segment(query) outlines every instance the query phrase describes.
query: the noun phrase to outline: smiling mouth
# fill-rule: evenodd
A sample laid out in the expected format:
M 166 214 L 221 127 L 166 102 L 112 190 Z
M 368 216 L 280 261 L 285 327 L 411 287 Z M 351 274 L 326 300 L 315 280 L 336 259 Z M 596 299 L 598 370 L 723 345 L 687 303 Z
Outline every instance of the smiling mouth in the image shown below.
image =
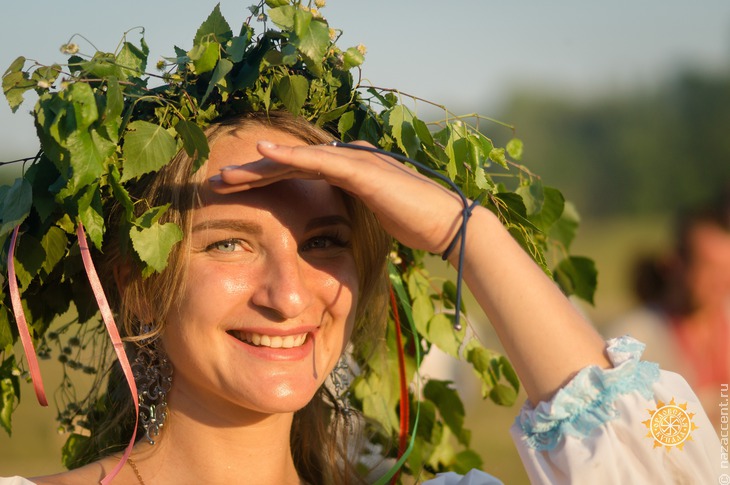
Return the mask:
M 305 342 L 308 334 L 306 333 L 294 335 L 280 336 L 274 336 L 242 331 L 232 330 L 226 333 L 245 343 L 258 347 L 281 348 L 288 349 L 302 346 Z

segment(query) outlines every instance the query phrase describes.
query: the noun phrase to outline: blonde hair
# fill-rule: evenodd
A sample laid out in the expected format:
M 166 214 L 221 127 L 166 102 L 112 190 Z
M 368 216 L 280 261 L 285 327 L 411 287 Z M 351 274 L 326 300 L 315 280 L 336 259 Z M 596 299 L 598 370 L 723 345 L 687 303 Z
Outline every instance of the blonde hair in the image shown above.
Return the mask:
M 205 177 L 205 166 L 193 174 L 193 159 L 181 150 L 173 160 L 159 171 L 141 178 L 130 191 L 135 201 L 135 212 L 142 215 L 148 208 L 171 204 L 160 221 L 176 223 L 184 233 L 183 242 L 175 246 L 170 253 L 167 267 L 163 272 L 144 278 L 130 255 L 123 252 L 124 240 L 116 238 L 107 242 L 101 264 L 106 290 L 119 317 L 122 333 L 132 342 L 156 337 L 164 331 L 166 318 L 182 293 L 186 269 L 186 241 L 191 231 L 191 210 L 200 205 L 198 190 Z M 356 479 L 354 468 L 347 458 L 347 436 L 336 402 L 324 386 L 307 406 L 295 414 L 291 437 L 292 452 L 300 477 L 310 483 L 347 483 Z M 359 295 L 355 324 L 351 344 L 357 347 L 383 338 L 386 319 L 387 299 L 386 261 L 391 242 L 373 214 L 357 199 L 342 192 L 347 210 L 353 222 L 352 248 L 358 273 Z M 252 127 L 266 127 L 292 135 L 309 144 L 325 144 L 334 139 L 329 133 L 301 118 L 295 117 L 287 112 L 257 112 L 214 123 L 205 132 L 211 146 L 227 137 Z M 122 234 L 122 207 L 116 206 L 110 210 L 110 234 Z

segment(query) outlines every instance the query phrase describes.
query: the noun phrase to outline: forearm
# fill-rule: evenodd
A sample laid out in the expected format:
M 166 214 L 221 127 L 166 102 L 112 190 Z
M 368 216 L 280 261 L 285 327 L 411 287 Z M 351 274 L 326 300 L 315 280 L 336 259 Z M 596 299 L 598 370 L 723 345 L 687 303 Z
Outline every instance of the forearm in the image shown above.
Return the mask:
M 602 338 L 511 236 L 492 213 L 480 207 L 475 210 L 469 222 L 465 253 L 464 280 L 493 325 L 533 404 L 548 399 L 578 371 L 589 365 L 611 367 L 604 353 L 604 342 Z M 454 265 L 459 255 L 455 253 L 448 258 Z

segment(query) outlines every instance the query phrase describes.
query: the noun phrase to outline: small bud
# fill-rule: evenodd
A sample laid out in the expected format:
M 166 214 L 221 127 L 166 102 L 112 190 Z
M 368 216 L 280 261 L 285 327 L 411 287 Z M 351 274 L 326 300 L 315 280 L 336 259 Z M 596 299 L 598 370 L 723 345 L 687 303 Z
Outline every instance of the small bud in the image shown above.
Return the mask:
M 332 28 L 330 28 L 328 32 L 329 33 L 329 37 L 331 41 L 335 41 L 337 34 L 336 30 Z
M 399 265 L 402 263 L 402 259 L 396 251 L 391 251 L 389 255 L 389 258 L 391 262 L 395 265 Z
M 317 8 L 322 8 L 326 6 L 326 0 L 315 0 L 315 2 L 314 3 Z
M 160 61 L 159 59 L 156 65 L 156 68 L 161 71 L 162 70 L 165 68 L 165 61 L 161 59 Z
M 367 49 L 364 44 L 359 44 L 356 48 L 359 53 L 360 51 L 360 54 L 365 55 L 367 51 Z
M 310 12 L 314 18 L 322 18 L 321 14 L 318 9 L 314 8 L 310 9 Z
M 258 15 L 257 20 L 257 21 L 262 22 L 267 20 L 267 16 L 263 13 L 262 13 Z
M 63 44 L 60 49 L 61 52 L 65 54 L 72 55 L 78 53 L 79 49 L 78 45 L 74 43 L 66 43 L 68 44 Z
M 44 79 L 37 81 L 37 85 L 39 88 L 48 89 L 52 86 L 51 85 L 47 80 L 42 80 Z

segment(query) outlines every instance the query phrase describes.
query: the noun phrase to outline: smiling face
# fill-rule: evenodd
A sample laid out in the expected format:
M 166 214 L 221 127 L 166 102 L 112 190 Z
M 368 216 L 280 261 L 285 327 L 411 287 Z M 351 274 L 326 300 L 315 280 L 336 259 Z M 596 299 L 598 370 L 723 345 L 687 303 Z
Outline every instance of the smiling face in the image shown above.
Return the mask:
M 260 413 L 292 412 L 306 406 L 338 360 L 352 331 L 359 287 L 355 259 L 351 248 L 353 235 L 352 222 L 341 193 L 323 181 L 288 180 L 259 189 L 224 195 L 214 193 L 204 184 L 200 192 L 202 205 L 191 212 L 192 231 L 183 250 L 186 270 L 182 293 L 167 318 L 163 342 L 175 370 L 173 389 L 170 396 L 171 407 L 183 400 L 195 401 L 196 406 L 245 408 Z M 252 127 L 231 135 L 226 135 L 215 142 L 207 166 L 207 177 L 216 175 L 221 167 L 246 163 L 261 158 L 255 147 L 256 142 L 263 139 L 282 144 L 301 145 L 301 140 L 278 131 L 262 127 Z

